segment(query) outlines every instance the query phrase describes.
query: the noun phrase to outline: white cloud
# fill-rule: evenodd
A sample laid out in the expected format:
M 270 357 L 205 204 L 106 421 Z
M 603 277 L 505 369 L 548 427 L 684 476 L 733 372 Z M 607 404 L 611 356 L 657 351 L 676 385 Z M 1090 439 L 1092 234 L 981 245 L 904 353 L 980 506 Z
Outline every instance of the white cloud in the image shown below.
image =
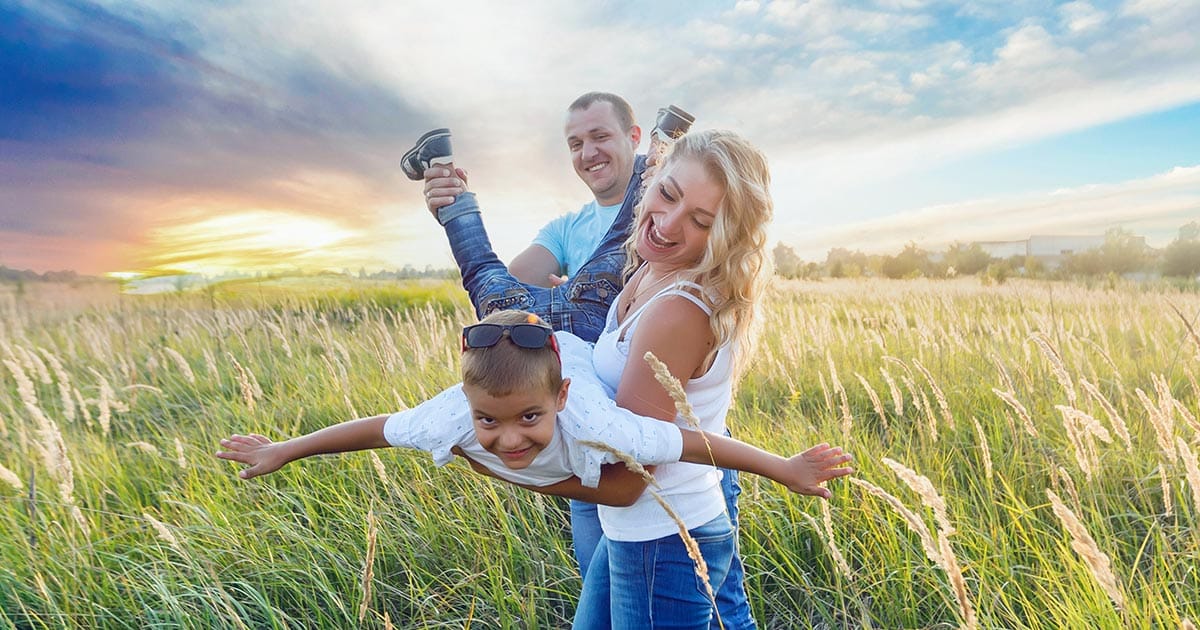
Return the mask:
M 1069 32 L 1077 33 L 1089 31 L 1101 25 L 1108 17 L 1106 13 L 1097 9 L 1087 1 L 1076 1 L 1067 3 L 1059 7 L 1059 13 L 1063 24 Z
M 1018 197 L 974 200 L 923 208 L 876 219 L 782 233 L 779 237 L 809 259 L 820 259 L 831 247 L 845 247 L 875 253 L 895 253 L 911 240 L 929 249 L 939 249 L 955 241 L 966 242 L 980 240 L 1020 240 L 1035 234 L 1102 234 L 1106 229 L 1118 225 L 1147 236 L 1150 244 L 1161 247 L 1174 237 L 1175 229 L 1200 215 L 1200 165 L 1178 168 L 1151 177 L 1112 184 L 1099 184 Z

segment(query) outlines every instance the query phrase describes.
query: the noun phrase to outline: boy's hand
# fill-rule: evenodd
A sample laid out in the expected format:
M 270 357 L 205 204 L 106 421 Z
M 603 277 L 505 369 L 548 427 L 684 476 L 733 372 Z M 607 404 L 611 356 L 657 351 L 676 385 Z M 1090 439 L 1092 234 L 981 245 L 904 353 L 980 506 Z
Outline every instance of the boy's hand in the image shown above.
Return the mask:
M 829 499 L 832 492 L 820 485 L 829 480 L 852 474 L 855 470 L 850 467 L 837 467 L 852 460 L 852 456 L 839 447 L 833 447 L 823 443 L 792 457 L 786 461 L 786 475 L 781 481 L 793 492 Z
M 465 169 L 449 166 L 432 167 L 425 170 L 425 179 L 424 194 L 428 210 L 437 218 L 437 210 L 453 202 L 456 196 L 467 190 L 467 174 Z
M 220 440 L 220 445 L 228 450 L 216 452 L 216 457 L 249 465 L 238 473 L 242 479 L 249 479 L 276 471 L 289 461 L 280 451 L 281 443 L 274 443 L 264 436 L 255 434 L 244 436 L 235 434 L 229 438 Z

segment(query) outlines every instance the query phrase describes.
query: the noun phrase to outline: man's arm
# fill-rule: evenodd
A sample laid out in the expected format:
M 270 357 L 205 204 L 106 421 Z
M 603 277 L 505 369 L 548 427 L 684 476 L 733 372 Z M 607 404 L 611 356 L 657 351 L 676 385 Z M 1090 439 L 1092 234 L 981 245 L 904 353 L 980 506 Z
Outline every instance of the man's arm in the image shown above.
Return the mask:
M 261 434 L 234 435 L 219 442 L 226 450 L 215 453 L 218 458 L 239 462 L 248 465 L 238 474 L 243 480 L 273 472 L 290 462 L 317 454 L 335 453 L 389 447 L 383 431 L 388 415 L 385 414 L 336 424 L 306 435 L 281 442 L 273 442 Z
M 549 288 L 560 284 L 564 281 L 558 276 L 561 269 L 560 261 L 545 247 L 539 244 L 532 244 L 512 260 L 508 267 L 511 274 L 523 283 Z

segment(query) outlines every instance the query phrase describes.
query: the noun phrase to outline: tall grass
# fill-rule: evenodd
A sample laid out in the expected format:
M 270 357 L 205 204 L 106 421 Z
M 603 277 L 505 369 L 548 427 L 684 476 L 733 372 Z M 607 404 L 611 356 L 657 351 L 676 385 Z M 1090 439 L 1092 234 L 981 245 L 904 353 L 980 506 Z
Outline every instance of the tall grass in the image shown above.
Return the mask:
M 352 417 L 412 406 L 458 380 L 457 331 L 473 315 L 451 283 L 299 291 L 259 283 L 197 295 L 121 296 L 32 290 L 0 300 L 0 627 L 355 627 L 556 628 L 568 624 L 579 589 L 563 503 L 474 475 L 463 465 L 435 468 L 426 455 L 398 450 L 310 459 L 253 482 L 239 482 L 233 466 L 210 456 L 218 439 L 236 431 L 288 437 Z M 751 599 L 763 627 L 913 627 L 1106 628 L 1179 627 L 1200 616 L 1200 487 L 1197 379 L 1200 351 L 1171 305 L 1192 316 L 1200 310 L 1200 296 L 1161 292 L 1013 282 L 996 288 L 961 281 L 783 283 L 771 299 L 763 338 L 728 420 L 737 437 L 779 452 L 794 453 L 818 441 L 845 441 L 866 484 L 837 483 L 827 508 L 763 480 L 742 476 L 741 537 Z

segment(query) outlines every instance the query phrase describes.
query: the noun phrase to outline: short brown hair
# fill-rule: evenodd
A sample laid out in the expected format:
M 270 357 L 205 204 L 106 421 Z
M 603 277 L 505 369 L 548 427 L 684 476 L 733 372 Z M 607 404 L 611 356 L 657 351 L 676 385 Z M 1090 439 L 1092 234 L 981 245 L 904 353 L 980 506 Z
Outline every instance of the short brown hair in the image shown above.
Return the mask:
M 615 94 L 604 92 L 593 91 L 584 94 L 575 99 L 568 108 L 569 112 L 585 110 L 597 102 L 605 102 L 610 103 L 623 132 L 628 132 L 635 124 L 635 120 L 633 110 L 629 103 L 621 97 Z
M 505 396 L 517 391 L 525 391 L 543 388 L 548 392 L 558 392 L 562 383 L 561 367 L 558 356 L 549 344 L 539 349 L 521 348 L 507 339 L 502 339 L 491 347 L 465 349 L 462 358 L 462 372 L 464 385 L 479 387 L 492 396 Z M 536 315 L 521 310 L 502 310 L 488 315 L 480 323 L 507 325 L 536 322 L 545 325 Z

